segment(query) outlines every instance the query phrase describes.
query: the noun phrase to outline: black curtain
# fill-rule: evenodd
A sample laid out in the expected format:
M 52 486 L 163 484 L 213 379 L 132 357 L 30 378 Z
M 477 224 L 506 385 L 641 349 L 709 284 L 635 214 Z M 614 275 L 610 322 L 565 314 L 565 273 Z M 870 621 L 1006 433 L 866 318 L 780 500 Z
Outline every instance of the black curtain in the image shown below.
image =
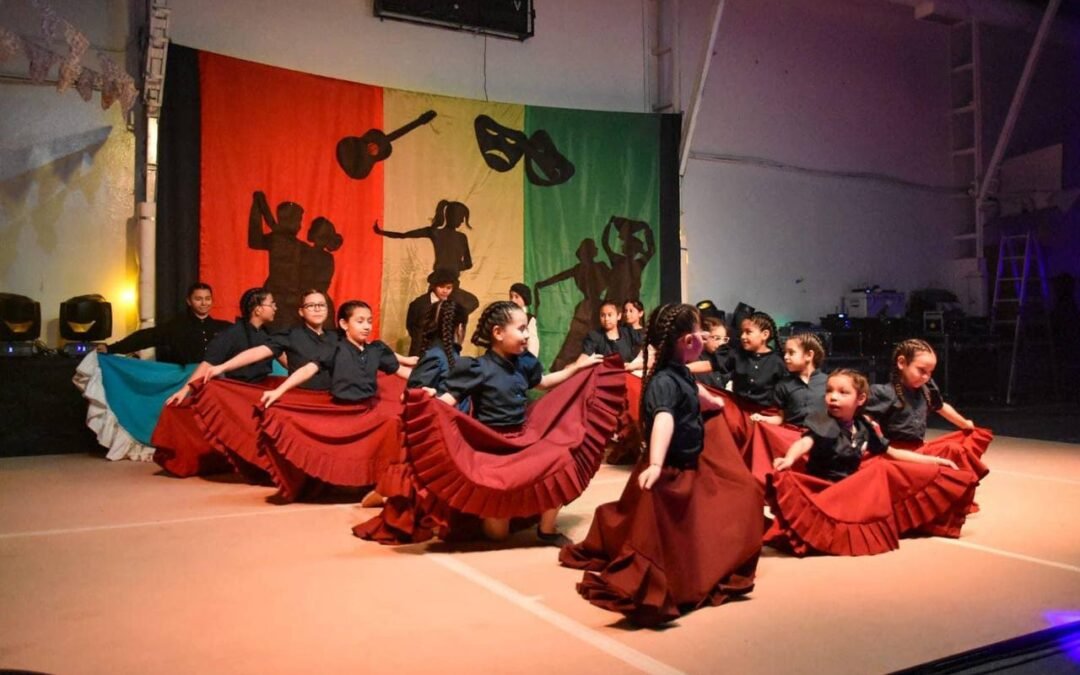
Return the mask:
M 659 198 L 660 220 L 660 295 L 661 303 L 681 302 L 681 265 L 679 163 L 679 152 L 682 118 L 681 114 L 666 114 L 661 116 L 660 145 L 660 194 Z
M 170 43 L 168 50 L 164 94 L 159 124 L 156 239 L 156 318 L 159 323 L 181 311 L 184 306 L 186 288 L 199 280 L 201 122 L 198 50 Z

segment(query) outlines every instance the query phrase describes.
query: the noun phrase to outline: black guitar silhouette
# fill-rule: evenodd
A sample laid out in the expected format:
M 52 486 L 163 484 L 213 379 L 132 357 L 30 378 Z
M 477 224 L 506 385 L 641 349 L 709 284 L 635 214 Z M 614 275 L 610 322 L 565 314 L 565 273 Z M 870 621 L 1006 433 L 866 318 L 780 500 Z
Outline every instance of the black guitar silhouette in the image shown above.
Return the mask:
M 430 109 L 413 121 L 388 134 L 378 129 L 371 129 L 359 137 L 350 136 L 343 138 L 338 142 L 336 150 L 337 161 L 345 173 L 353 179 L 362 179 L 368 176 L 375 164 L 389 157 L 392 153 L 392 141 L 422 125 L 429 123 L 438 114 Z

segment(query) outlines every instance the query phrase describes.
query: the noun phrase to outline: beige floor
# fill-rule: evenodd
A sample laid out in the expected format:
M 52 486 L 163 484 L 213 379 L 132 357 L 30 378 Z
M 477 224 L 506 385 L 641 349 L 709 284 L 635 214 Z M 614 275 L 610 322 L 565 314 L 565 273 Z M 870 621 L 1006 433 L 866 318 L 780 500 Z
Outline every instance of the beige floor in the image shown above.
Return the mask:
M 533 546 L 527 533 L 504 550 L 448 550 L 440 546 L 383 547 L 352 538 L 349 527 L 374 513 L 351 504 L 270 505 L 270 490 L 223 480 L 167 478 L 153 465 L 65 455 L 0 460 L 0 667 L 59 673 L 423 673 L 513 672 L 518 673 L 872 673 L 896 669 L 1048 627 L 1048 612 L 1080 611 L 1080 446 L 999 438 L 986 457 L 993 471 L 978 492 L 983 511 L 970 519 L 961 540 L 904 540 L 899 551 L 869 558 L 791 558 L 766 550 L 751 599 L 692 613 L 664 631 L 634 630 L 579 598 L 573 588 L 581 573 L 557 567 L 554 549 Z M 575 538 L 583 537 L 595 505 L 618 497 L 627 471 L 605 466 L 583 497 L 566 509 L 560 524 Z

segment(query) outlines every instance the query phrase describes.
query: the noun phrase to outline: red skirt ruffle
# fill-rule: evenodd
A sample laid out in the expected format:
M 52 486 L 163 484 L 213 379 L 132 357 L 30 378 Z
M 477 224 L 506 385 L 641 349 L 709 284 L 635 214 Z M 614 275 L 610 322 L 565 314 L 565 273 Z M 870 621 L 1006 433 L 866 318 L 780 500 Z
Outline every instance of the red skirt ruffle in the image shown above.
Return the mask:
M 813 552 L 849 556 L 872 555 L 897 549 L 900 536 L 916 533 L 958 537 L 978 480 L 972 472 L 933 465 L 893 460 L 886 457 L 874 457 L 864 461 L 855 473 L 834 483 L 794 470 L 779 472 L 767 477 L 766 496 L 775 520 L 765 537 L 765 543 L 801 556 Z
M 970 431 L 960 430 L 946 434 L 931 441 L 922 443 L 916 442 L 895 441 L 891 443 L 892 447 L 914 450 L 918 453 L 950 459 L 960 468 L 974 473 L 980 481 L 989 473 L 989 467 L 981 460 L 993 438 L 992 430 L 977 427 Z M 979 508 L 976 502 L 972 501 L 968 508 L 968 513 L 978 512 Z
M 403 378 L 379 374 L 377 396 L 361 403 L 349 404 L 335 402 L 326 391 L 293 390 L 268 409 L 261 411 L 260 448 L 281 498 L 288 502 L 295 501 L 322 484 L 350 487 L 375 485 L 390 466 L 402 459 L 402 407 Z
M 664 468 L 660 478 L 650 491 L 641 490 L 637 479 L 645 463 L 636 466 L 619 500 L 597 508 L 586 540 L 560 551 L 561 564 L 586 571 L 577 589 L 591 604 L 623 614 L 638 625 L 655 625 L 675 619 L 683 613 L 705 605 L 715 605 L 752 591 L 761 546 L 763 491 L 745 467 L 724 420 L 718 415 L 705 424 L 705 446 L 696 469 Z
M 604 460 L 609 464 L 618 465 L 633 465 L 639 460 L 643 441 L 643 433 L 639 420 L 642 378 L 630 373 L 626 373 L 626 404 L 623 412 L 620 416 L 615 435 Z
M 197 423 L 190 395 L 178 405 L 163 407 L 151 439 L 151 444 L 155 449 L 153 461 L 175 476 L 182 477 L 232 472 L 233 469 L 226 456 L 213 447 Z
M 563 505 L 578 497 L 598 470 L 607 442 L 616 426 L 624 402 L 625 378 L 620 361 L 610 360 L 575 375 L 530 405 L 525 424 L 514 434 L 505 435 L 418 390 L 407 390 L 404 415 L 407 467 L 394 467 L 376 489 L 388 500 L 381 515 L 354 528 L 354 535 L 384 543 L 405 543 L 429 539 L 437 526 L 440 538 L 447 539 L 462 515 L 483 518 L 526 518 Z
M 193 383 L 191 396 L 196 419 L 205 437 L 214 448 L 226 456 L 240 474 L 250 482 L 258 484 L 270 483 L 271 465 L 260 450 L 259 437 L 259 415 L 260 401 L 264 392 L 278 386 L 283 380 L 279 377 L 269 377 L 257 383 L 250 383 L 220 378 L 214 379 L 205 384 Z

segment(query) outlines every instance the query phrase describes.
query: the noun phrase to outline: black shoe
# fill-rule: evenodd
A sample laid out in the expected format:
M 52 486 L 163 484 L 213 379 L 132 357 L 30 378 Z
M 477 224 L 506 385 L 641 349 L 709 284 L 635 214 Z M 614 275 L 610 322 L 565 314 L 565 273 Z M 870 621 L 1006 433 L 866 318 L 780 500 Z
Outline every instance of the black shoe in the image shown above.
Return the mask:
M 540 530 L 538 525 L 536 529 L 536 534 L 539 541 L 546 545 L 562 547 L 573 544 L 572 540 L 560 532 L 546 533 Z

